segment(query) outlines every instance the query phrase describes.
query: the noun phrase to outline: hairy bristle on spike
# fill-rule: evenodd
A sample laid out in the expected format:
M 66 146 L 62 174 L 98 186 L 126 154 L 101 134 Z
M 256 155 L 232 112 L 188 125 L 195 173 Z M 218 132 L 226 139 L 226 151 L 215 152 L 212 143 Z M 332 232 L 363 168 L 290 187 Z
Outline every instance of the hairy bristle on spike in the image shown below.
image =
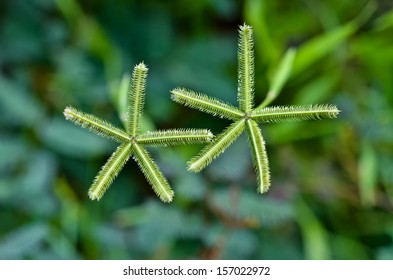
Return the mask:
M 132 143 L 125 143 L 120 145 L 107 161 L 98 174 L 88 192 L 90 199 L 95 200 L 100 200 L 108 188 L 119 173 L 130 157 L 132 152 Z
M 171 202 L 173 198 L 174 193 L 169 185 L 167 181 L 149 154 L 143 147 L 138 144 L 135 144 L 134 151 L 134 159 L 138 164 L 141 170 L 157 195 L 163 202 Z
M 149 132 L 139 135 L 136 139 L 139 143 L 144 145 L 159 146 L 166 146 L 186 144 L 194 144 L 210 142 L 213 137 L 213 135 L 209 130 L 205 129 L 173 129 L 171 130 L 163 130 L 159 131 Z
M 86 128 L 93 132 L 97 134 L 116 141 L 121 143 L 129 141 L 130 137 L 123 130 L 119 128 L 114 126 L 106 121 L 95 116 L 94 115 L 85 113 L 77 109 L 73 108 L 69 106 L 64 111 L 64 115 L 66 119 L 84 128 Z
M 275 123 L 293 121 L 311 120 L 315 120 L 329 118 L 336 118 L 340 111 L 335 105 L 299 105 L 295 106 L 275 106 L 254 110 L 251 115 L 252 119 L 259 122 L 277 122 Z
M 258 192 L 263 193 L 268 191 L 270 184 L 270 176 L 269 169 L 268 158 L 265 145 L 265 142 L 262 136 L 260 129 L 255 121 L 251 120 L 247 120 L 246 122 L 249 142 L 251 147 L 254 167 L 257 175 L 258 187 Z
M 127 132 L 133 136 L 136 136 L 139 131 L 140 127 L 140 118 L 141 118 L 144 105 L 145 92 L 148 69 L 144 63 L 139 63 L 141 64 L 136 65 L 133 72 L 132 77 L 131 86 L 130 90 L 128 103 L 129 105 L 127 111 Z
M 252 28 L 244 24 L 239 30 L 238 53 L 238 100 L 240 107 L 240 109 L 247 113 L 253 108 L 254 96 L 254 62 L 253 39 Z
M 241 118 L 245 114 L 235 107 L 229 104 L 203 94 L 199 93 L 189 90 L 181 88 L 176 88 L 171 91 L 171 98 L 176 102 L 194 109 L 197 109 L 203 112 L 211 114 L 215 116 L 222 118 L 233 120 L 237 120 Z

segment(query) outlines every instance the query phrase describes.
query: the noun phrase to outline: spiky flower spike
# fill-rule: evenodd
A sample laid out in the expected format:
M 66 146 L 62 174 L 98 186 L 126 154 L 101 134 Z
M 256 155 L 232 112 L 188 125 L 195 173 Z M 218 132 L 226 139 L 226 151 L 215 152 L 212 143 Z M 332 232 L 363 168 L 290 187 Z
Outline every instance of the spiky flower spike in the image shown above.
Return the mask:
M 266 107 L 277 97 L 290 74 L 295 54 L 294 49 L 289 49 L 285 55 L 273 79 L 269 90 L 265 99 L 258 107 L 254 108 L 254 61 L 252 28 L 245 24 L 239 28 L 238 55 L 238 96 L 239 108 L 211 97 L 182 88 L 176 88 L 171 91 L 173 100 L 183 105 L 233 121 L 231 125 L 220 134 L 210 143 L 195 157 L 190 160 L 188 170 L 195 172 L 199 172 L 208 165 L 219 155 L 237 139 L 239 135 L 246 131 L 247 133 L 253 156 L 253 162 L 257 175 L 258 187 L 257 191 L 262 194 L 269 189 L 270 183 L 270 178 L 267 153 L 266 152 L 265 142 L 257 123 L 282 122 L 291 121 L 314 120 L 325 118 L 335 118 L 340 111 L 333 105 L 317 105 L 283 106 Z
M 93 200 L 100 200 L 110 185 L 132 155 L 135 160 L 148 181 L 159 198 L 164 202 L 171 202 L 173 198 L 174 194 L 170 186 L 156 164 L 143 146 L 163 146 L 184 144 L 205 143 L 210 141 L 213 136 L 209 130 L 203 129 L 179 129 L 163 130 L 152 132 L 140 132 L 140 120 L 142 116 L 147 75 L 148 69 L 144 63 L 140 63 L 134 68 L 130 90 L 127 110 L 126 129 L 124 130 L 90 114 L 84 113 L 71 107 L 67 107 L 64 111 L 65 118 L 99 135 L 103 136 L 121 143 L 102 168 L 96 177 L 88 192 L 89 197 Z

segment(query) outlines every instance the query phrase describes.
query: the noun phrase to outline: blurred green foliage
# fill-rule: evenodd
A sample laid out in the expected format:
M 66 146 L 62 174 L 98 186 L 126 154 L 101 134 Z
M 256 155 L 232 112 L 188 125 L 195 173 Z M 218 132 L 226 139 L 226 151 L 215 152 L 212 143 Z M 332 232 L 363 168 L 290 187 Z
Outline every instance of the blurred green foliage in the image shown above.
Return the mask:
M 255 0 L 165 1 L 9 0 L 0 2 L 0 259 L 314 259 L 393 259 L 393 3 L 389 0 L 360 1 L 340 0 L 319 1 L 303 0 L 289 1 Z M 99 204 L 88 200 L 87 189 L 113 147 L 111 143 L 66 122 L 61 114 L 66 105 L 72 105 L 120 124 L 124 110 L 121 86 L 123 75 L 128 74 L 136 63 L 143 61 L 150 67 L 144 129 L 184 127 L 209 128 L 216 134 L 229 123 L 174 104 L 169 97 L 169 90 L 177 86 L 191 88 L 236 104 L 236 53 L 237 27 L 245 21 L 254 27 L 256 55 L 256 102 L 262 101 L 281 57 L 289 47 L 298 47 L 294 73 L 274 104 L 336 103 L 342 112 L 338 120 L 263 126 L 272 171 L 272 188 L 266 195 L 258 194 L 245 138 L 241 137 L 225 154 L 200 174 L 187 174 L 186 163 L 201 147 L 193 146 L 151 151 L 176 192 L 173 204 L 163 204 L 155 197 L 134 163 L 130 161 Z

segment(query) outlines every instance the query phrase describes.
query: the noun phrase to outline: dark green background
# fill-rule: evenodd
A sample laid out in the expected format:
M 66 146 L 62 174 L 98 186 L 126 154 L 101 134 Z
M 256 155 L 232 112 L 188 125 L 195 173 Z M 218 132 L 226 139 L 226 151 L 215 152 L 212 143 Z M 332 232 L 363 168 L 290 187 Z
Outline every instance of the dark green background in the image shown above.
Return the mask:
M 187 0 L 183 1 L 11 0 L 0 3 L 0 258 L 13 259 L 393 259 L 393 1 L 312 0 L 276 1 Z M 287 124 L 262 125 L 262 129 L 267 145 L 272 178 L 271 190 L 265 195 L 256 194 L 256 181 L 246 138 L 241 136 L 216 162 L 197 175 L 186 172 L 186 162 L 201 149 L 201 145 L 156 148 L 150 151 L 169 180 L 175 192 L 174 203 L 160 203 L 133 160 L 129 162 L 100 202 L 89 201 L 87 191 L 93 179 L 116 145 L 66 121 L 61 113 L 68 104 L 120 125 L 118 91 L 119 82 L 124 74 L 129 74 L 136 63 L 144 61 L 149 68 L 143 129 L 186 128 L 210 128 L 216 135 L 230 123 L 171 102 L 169 91 L 176 86 L 183 86 L 236 104 L 237 28 L 245 22 L 253 26 L 255 35 L 256 101 L 261 102 L 267 92 L 269 81 L 286 49 L 292 46 L 299 48 L 293 75 L 273 105 L 335 103 L 342 111 L 338 119 Z

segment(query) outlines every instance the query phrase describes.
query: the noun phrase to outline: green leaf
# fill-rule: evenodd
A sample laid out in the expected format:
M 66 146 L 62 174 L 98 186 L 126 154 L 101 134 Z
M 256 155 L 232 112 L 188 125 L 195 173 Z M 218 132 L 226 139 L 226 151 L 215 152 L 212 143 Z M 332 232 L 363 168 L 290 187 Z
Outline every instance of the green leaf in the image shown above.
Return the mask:
M 229 104 L 223 102 L 219 100 L 200 93 L 195 92 L 190 90 L 179 88 L 177 88 L 171 91 L 172 95 L 171 96 L 172 100 L 180 104 L 187 106 L 191 108 L 200 110 L 200 111 L 224 118 L 232 120 L 236 120 L 243 117 L 244 113 L 235 107 Z
M 172 190 L 167 181 L 161 172 L 158 167 L 148 153 L 143 147 L 138 144 L 134 144 L 134 159 L 138 164 L 141 170 L 157 195 L 163 202 L 171 202 L 175 193 Z
M 19 84 L 15 82 L 0 76 L 0 109 L 6 112 L 5 116 L 4 116 L 7 120 L 7 124 L 14 124 L 37 125 L 44 115 L 42 106 L 38 102 L 34 97 L 31 92 L 29 92 Z
M 257 190 L 260 194 L 268 191 L 270 184 L 270 178 L 268 158 L 266 150 L 265 142 L 262 136 L 262 134 L 256 122 L 252 120 L 247 120 L 246 124 L 248 132 L 249 140 L 252 151 L 254 167 L 257 175 L 258 186 Z
M 127 128 L 127 132 L 131 134 L 132 136 L 136 136 L 139 132 L 140 126 L 140 121 L 144 105 L 145 93 L 147 75 L 148 69 L 144 63 L 139 63 L 141 64 L 136 65 L 133 72 L 132 77 L 132 83 L 129 96 L 129 106 L 127 112 L 127 121 L 128 123 Z
M 85 159 L 92 156 L 102 155 L 108 152 L 111 147 L 110 143 L 106 140 L 102 138 L 99 138 L 85 130 L 83 130 L 70 124 L 59 118 L 55 118 L 43 126 L 40 132 L 40 138 L 47 147 L 51 148 L 64 155 Z
M 361 201 L 363 206 L 374 206 L 376 203 L 376 191 L 378 180 L 378 162 L 374 147 L 369 143 L 366 142 L 361 145 L 359 162 L 358 169 L 360 189 L 360 193 Z
M 298 49 L 296 57 L 294 61 L 293 70 L 293 75 L 300 73 L 313 64 L 335 50 L 341 45 L 353 34 L 354 34 L 358 27 L 353 21 L 343 26 L 338 27 L 324 34 L 318 36 L 308 41 L 304 44 Z
M 287 202 L 277 200 L 264 196 L 260 196 L 251 191 L 243 190 L 239 193 L 235 195 L 226 189 L 220 189 L 213 192 L 212 199 L 213 206 L 218 208 L 224 213 L 228 214 L 234 219 L 240 219 L 249 223 L 254 227 L 264 227 L 272 228 L 286 223 L 292 220 L 294 216 L 294 208 Z
M 276 99 L 279 94 L 280 94 L 283 87 L 290 76 L 293 64 L 294 59 L 296 54 L 296 49 L 289 49 L 284 56 L 278 68 L 278 69 L 273 77 L 271 84 L 266 97 L 264 101 L 256 108 L 262 108 L 267 106 Z
M 119 117 L 122 122 L 124 127 L 127 127 L 127 115 L 129 96 L 129 86 L 131 83 L 131 76 L 129 73 L 125 73 L 120 81 L 116 86 L 116 90 L 113 90 L 109 93 L 111 93 L 112 101 L 117 109 Z
M 242 183 L 244 179 L 249 173 L 252 166 L 250 159 L 249 150 L 249 146 L 245 144 L 248 136 L 244 134 L 241 134 L 236 141 L 232 143 L 230 147 L 224 153 L 214 160 L 206 171 L 208 175 L 212 178 L 220 178 L 220 180 L 224 180 L 230 182 L 238 183 Z
M 95 200 L 100 200 L 108 188 L 119 173 L 130 157 L 132 152 L 132 142 L 121 144 L 111 156 L 102 168 L 98 174 L 88 192 L 90 199 Z
M 172 129 L 170 130 L 162 130 L 144 133 L 137 136 L 137 142 L 143 145 L 162 146 L 176 145 L 189 144 L 196 144 L 210 142 L 213 137 L 213 135 L 209 130 L 205 129 Z
M 246 259 L 250 259 L 252 255 L 257 249 L 258 240 L 253 232 L 243 229 L 236 229 L 230 231 L 223 234 L 224 240 L 223 239 L 224 247 L 219 259 L 228 259 L 233 260 Z
M 0 140 L 0 173 L 4 170 L 12 170 L 16 165 L 20 163 L 26 158 L 29 153 L 29 145 L 24 141 L 20 138 L 17 138 L 16 135 L 3 137 L 5 136 L 1 135 Z
M 43 242 L 48 234 L 48 229 L 46 225 L 39 223 L 34 224 L 28 224 L 21 227 L 9 233 L 6 237 L 1 239 L 0 244 L 0 259 L 6 260 L 19 259 L 23 259 L 34 253 Z
M 253 37 L 252 30 L 251 26 L 245 24 L 240 27 L 239 31 L 238 54 L 238 100 L 241 111 L 248 112 L 253 108 L 254 96 L 254 60 L 253 41 Z
M 303 239 L 304 248 L 306 259 L 311 260 L 317 260 L 330 259 L 331 255 L 330 250 L 329 237 L 328 233 L 323 226 L 316 215 L 313 213 L 311 208 L 301 199 L 297 204 L 296 208 L 297 216 L 297 220 L 299 224 Z
M 220 134 L 210 143 L 203 148 L 197 156 L 192 159 L 188 164 L 188 171 L 199 172 L 208 165 L 219 155 L 225 151 L 229 147 L 232 142 L 236 140 L 239 135 L 244 131 L 245 125 L 245 120 L 241 120 L 231 124 L 231 125 Z

